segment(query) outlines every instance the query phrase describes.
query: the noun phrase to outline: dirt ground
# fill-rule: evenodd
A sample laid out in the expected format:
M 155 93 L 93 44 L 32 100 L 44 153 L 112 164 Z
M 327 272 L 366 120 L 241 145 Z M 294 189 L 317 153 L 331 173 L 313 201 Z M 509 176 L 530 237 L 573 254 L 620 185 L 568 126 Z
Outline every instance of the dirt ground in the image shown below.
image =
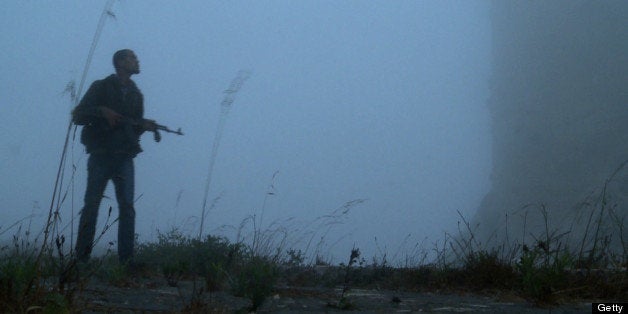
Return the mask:
M 417 312 L 436 313 L 482 312 L 489 313 L 591 313 L 591 303 L 582 301 L 548 308 L 537 307 L 517 297 L 506 295 L 483 296 L 483 295 L 408 292 L 372 289 L 350 289 L 346 295 L 346 308 L 338 307 L 342 288 L 309 288 L 284 286 L 276 289 L 257 311 L 259 313 L 334 313 L 344 312 L 365 313 L 413 313 Z M 176 287 L 169 286 L 163 278 L 139 280 L 123 288 L 94 281 L 86 285 L 78 295 L 75 304 L 75 310 L 82 313 L 179 313 L 191 304 L 194 288 L 193 281 L 180 281 Z M 199 313 L 247 313 L 252 301 L 245 298 L 236 297 L 225 292 L 202 293 L 201 298 L 204 308 L 196 308 Z M 197 287 L 203 287 L 200 282 Z

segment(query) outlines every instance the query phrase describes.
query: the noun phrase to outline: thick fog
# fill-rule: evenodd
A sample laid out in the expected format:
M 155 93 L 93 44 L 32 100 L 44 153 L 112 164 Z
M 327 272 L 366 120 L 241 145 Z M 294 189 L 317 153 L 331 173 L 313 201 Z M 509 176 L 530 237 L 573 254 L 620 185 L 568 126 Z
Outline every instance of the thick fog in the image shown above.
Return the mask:
M 416 256 L 417 246 L 429 250 L 448 233 L 458 234 L 459 213 L 470 219 L 488 190 L 491 165 L 490 126 L 488 108 L 491 38 L 488 1 L 115 1 L 106 19 L 85 82 L 83 94 L 91 82 L 113 73 L 111 58 L 116 49 L 129 48 L 137 52 L 142 72 L 133 78 L 145 96 L 146 117 L 175 129 L 181 127 L 185 135 L 162 134 L 162 142 L 154 143 L 150 134 L 142 135 L 143 152 L 136 159 L 136 228 L 140 241 L 154 240 L 157 233 L 176 228 L 190 235 L 198 234 L 212 147 L 215 143 L 224 92 L 240 70 L 251 71 L 226 116 L 211 178 L 204 233 L 247 239 L 254 230 L 279 230 L 287 236 L 285 245 L 337 262 L 347 259 L 352 246 L 360 248 L 365 257 L 387 254 L 389 260 Z M 48 212 L 73 102 L 64 90 L 71 81 L 78 88 L 99 19 L 105 6 L 105 1 L 6 1 L 0 13 L 1 40 L 0 105 L 0 232 L 8 238 L 10 225 L 23 219 L 35 231 L 41 229 Z M 76 226 L 85 187 L 87 156 L 78 138 L 80 129 L 71 131 L 62 190 L 61 220 L 68 233 Z M 110 183 L 100 210 L 99 225 L 104 224 L 109 206 L 117 217 L 117 206 Z M 117 225 L 107 233 L 103 242 L 115 240 Z
M 549 1 L 495 1 L 491 3 L 492 43 L 491 97 L 488 102 L 491 115 L 493 163 L 491 175 L 491 191 L 480 205 L 474 223 L 482 225 L 480 238 L 499 244 L 507 238 L 530 244 L 539 238 L 553 238 L 551 247 L 567 245 L 573 249 L 594 248 L 601 243 L 620 252 L 626 252 L 626 231 L 624 227 L 628 212 L 628 148 L 625 144 L 628 140 L 628 92 L 628 1 L 553 0 Z

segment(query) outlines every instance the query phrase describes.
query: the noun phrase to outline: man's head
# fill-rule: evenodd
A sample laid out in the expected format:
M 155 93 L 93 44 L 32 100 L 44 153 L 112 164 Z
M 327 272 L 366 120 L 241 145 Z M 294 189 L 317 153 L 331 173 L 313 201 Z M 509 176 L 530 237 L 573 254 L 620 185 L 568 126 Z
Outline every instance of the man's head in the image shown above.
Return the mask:
M 113 58 L 113 64 L 116 72 L 123 72 L 129 75 L 136 74 L 140 74 L 139 62 L 135 54 L 132 50 L 128 49 L 122 49 L 114 53 Z

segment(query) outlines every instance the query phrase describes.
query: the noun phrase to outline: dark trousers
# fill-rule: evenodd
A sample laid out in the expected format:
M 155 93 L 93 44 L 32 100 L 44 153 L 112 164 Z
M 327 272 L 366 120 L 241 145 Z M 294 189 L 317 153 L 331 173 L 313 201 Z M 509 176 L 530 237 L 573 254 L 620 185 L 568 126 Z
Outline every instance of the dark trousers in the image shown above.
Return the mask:
M 135 212 L 133 204 L 134 192 L 134 167 L 133 158 L 127 155 L 115 154 L 91 154 L 88 160 L 88 173 L 87 186 L 84 199 L 84 206 L 81 212 L 76 247 L 76 253 L 79 260 L 85 262 L 89 259 L 94 243 L 96 225 L 99 207 L 106 187 L 109 180 L 114 181 L 115 193 L 119 208 L 118 233 L 118 253 L 120 262 L 125 263 L 129 262 L 133 256 L 135 233 Z

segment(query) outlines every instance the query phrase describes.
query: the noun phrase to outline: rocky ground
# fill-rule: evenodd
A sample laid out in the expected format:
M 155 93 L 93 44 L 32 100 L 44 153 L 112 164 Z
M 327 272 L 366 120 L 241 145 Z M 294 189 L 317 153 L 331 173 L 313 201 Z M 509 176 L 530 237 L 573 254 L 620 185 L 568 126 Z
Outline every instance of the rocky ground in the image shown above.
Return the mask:
M 367 313 L 408 313 L 421 312 L 448 313 L 471 312 L 500 313 L 591 313 L 591 302 L 580 301 L 551 307 L 538 307 L 520 298 L 503 293 L 494 293 L 490 296 L 486 295 L 465 293 L 411 292 L 371 289 L 350 289 L 346 294 L 346 302 L 340 302 L 342 292 L 342 288 L 311 288 L 283 286 L 276 289 L 257 311 L 259 313 L 325 313 L 344 312 Z M 97 281 L 93 281 L 85 285 L 77 296 L 74 309 L 82 313 L 177 313 L 188 309 L 192 312 L 207 313 L 248 313 L 252 302 L 245 298 L 239 298 L 225 292 L 204 293 L 200 294 L 201 302 L 194 305 L 193 298 L 195 289 L 192 281 L 179 281 L 176 287 L 169 286 L 164 279 L 155 278 L 136 280 L 123 286 L 114 286 Z M 200 282 L 197 287 L 203 287 Z

